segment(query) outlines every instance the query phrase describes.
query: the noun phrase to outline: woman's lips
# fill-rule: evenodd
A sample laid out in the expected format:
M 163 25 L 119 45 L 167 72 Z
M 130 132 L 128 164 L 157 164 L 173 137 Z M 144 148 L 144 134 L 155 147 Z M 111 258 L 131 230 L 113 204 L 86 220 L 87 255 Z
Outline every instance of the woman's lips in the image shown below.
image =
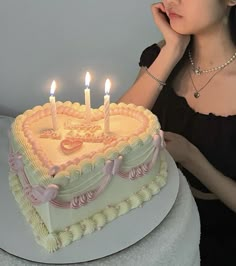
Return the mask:
M 170 19 L 175 19 L 183 17 L 173 12 L 169 12 L 168 15 Z

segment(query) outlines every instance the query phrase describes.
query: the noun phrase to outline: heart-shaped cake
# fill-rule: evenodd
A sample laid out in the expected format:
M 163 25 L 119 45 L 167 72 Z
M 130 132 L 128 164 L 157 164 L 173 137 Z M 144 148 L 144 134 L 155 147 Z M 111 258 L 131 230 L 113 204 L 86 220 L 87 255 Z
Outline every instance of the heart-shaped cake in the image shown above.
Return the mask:
M 57 130 L 53 129 L 51 108 L 49 103 L 42 106 L 38 106 L 18 116 L 13 123 L 9 136 L 10 142 L 9 162 L 11 167 L 10 182 L 12 190 L 24 213 L 30 213 L 35 224 L 40 221 L 44 225 L 44 229 L 35 226 L 34 231 L 40 242 L 47 250 L 54 251 L 67 243 L 77 239 L 102 227 L 108 222 L 138 206 L 158 192 L 165 183 L 167 172 L 167 166 L 161 150 L 164 146 L 163 136 L 156 116 L 142 107 L 131 104 L 127 105 L 123 103 L 110 105 L 109 126 L 109 132 L 105 132 L 104 106 L 91 110 L 91 119 L 86 121 L 86 107 L 78 103 L 64 102 L 56 102 L 56 114 Z M 18 200 L 20 192 L 29 205 Z M 55 239 L 56 244 L 49 247 L 49 242 L 52 243 L 52 236 L 57 237 L 61 239 Z M 25 211 L 26 206 L 31 207 L 33 212 Z

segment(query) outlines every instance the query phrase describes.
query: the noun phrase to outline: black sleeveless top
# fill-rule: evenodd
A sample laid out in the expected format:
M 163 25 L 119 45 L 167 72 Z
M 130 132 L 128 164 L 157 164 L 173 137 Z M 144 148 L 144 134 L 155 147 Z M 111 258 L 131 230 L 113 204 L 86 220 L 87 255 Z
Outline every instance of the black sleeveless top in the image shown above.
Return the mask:
M 162 130 L 176 133 L 182 135 L 197 147 L 204 155 L 213 166 L 225 175 L 236 181 L 236 115 L 228 116 L 226 117 L 215 115 L 211 113 L 207 115 L 196 112 L 189 106 L 185 98 L 177 95 L 172 87 L 167 84 L 160 93 L 153 107 L 152 112 L 158 117 Z M 233 226 L 236 227 L 236 214 L 218 200 L 196 200 L 198 205 L 202 223 L 205 220 L 209 221 L 209 216 L 212 216 L 212 221 L 207 226 L 208 228 L 213 226 L 213 223 L 219 231 L 219 223 L 226 225 L 231 221 Z M 149 67 L 157 57 L 160 51 L 160 49 L 157 44 L 153 44 L 144 50 L 140 58 L 139 65 Z M 195 177 L 185 169 L 181 169 L 183 173 L 192 187 L 193 187 L 204 192 L 209 192 L 209 190 Z M 209 211 L 208 204 L 215 206 L 211 207 L 211 211 Z

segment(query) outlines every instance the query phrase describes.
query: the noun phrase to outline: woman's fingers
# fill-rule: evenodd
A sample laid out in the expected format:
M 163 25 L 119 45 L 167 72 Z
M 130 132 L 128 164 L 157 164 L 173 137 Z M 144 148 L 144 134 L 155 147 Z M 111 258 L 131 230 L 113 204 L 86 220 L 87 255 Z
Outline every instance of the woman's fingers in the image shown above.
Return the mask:
M 156 3 L 151 6 L 151 8 L 153 17 L 156 24 L 161 32 L 162 32 L 163 36 L 171 32 L 173 32 L 173 28 L 172 30 L 171 27 L 169 23 L 165 8 L 163 4 L 164 3 Z

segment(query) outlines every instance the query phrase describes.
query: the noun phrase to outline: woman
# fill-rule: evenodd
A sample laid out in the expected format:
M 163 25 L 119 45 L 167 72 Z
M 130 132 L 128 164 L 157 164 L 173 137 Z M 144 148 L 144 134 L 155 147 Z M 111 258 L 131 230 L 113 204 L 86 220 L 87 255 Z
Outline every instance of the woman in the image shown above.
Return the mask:
M 165 134 L 166 147 L 187 178 L 199 209 L 201 224 L 201 241 L 200 245 L 201 265 L 219 265 L 223 266 L 236 265 L 236 126 L 236 13 L 236 0 L 164 0 L 151 6 L 155 23 L 163 35 L 165 41 L 146 48 L 140 58 L 140 72 L 133 86 L 123 95 L 119 101 L 141 105 L 151 110 L 157 115 Z

